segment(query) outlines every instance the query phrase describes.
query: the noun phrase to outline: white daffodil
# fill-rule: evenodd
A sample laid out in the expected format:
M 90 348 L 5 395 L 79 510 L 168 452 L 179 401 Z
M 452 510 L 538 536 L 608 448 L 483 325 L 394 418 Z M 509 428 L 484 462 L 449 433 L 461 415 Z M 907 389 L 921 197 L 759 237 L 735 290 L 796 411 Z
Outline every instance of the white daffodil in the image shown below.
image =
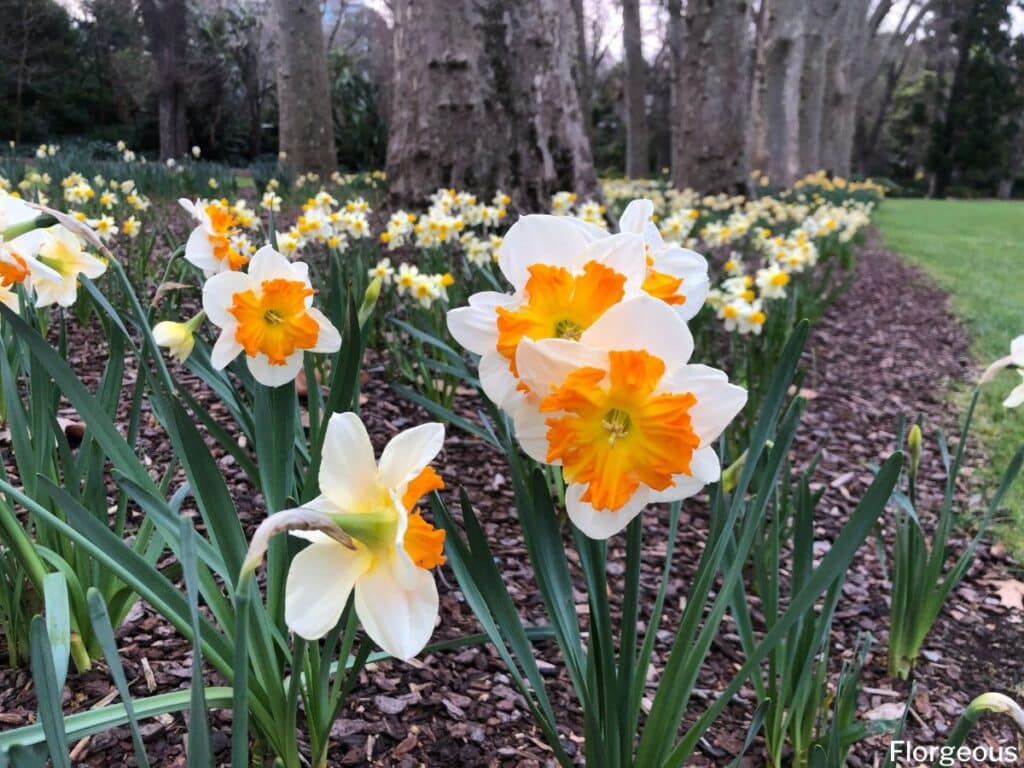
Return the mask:
M 222 329 L 211 353 L 211 362 L 216 369 L 222 369 L 244 351 L 249 370 L 259 383 L 273 387 L 292 381 L 302 368 L 304 351 L 332 353 L 340 349 L 341 339 L 339 332 L 320 311 L 312 307 L 314 291 L 310 283 L 307 264 L 291 261 L 265 245 L 254 256 L 247 273 L 228 271 L 212 276 L 203 287 L 203 307 L 209 320 Z
M 289 527 L 288 520 L 302 520 L 291 533 L 312 543 L 293 558 L 286 581 L 285 621 L 295 634 L 310 640 L 321 638 L 337 624 L 353 592 L 355 610 L 367 634 L 387 653 L 406 661 L 421 651 L 432 634 L 438 615 L 439 598 L 431 569 L 443 563 L 444 531 L 434 529 L 421 515 L 415 504 L 426 494 L 444 485 L 430 465 L 443 446 L 444 427 L 437 423 L 424 424 L 396 435 L 386 446 L 377 462 L 366 428 L 355 413 L 334 414 L 328 424 L 319 476 L 321 495 L 298 510 L 286 510 L 265 520 L 260 529 L 273 531 Z M 261 557 L 266 535 L 257 530 L 252 545 Z
M 562 466 L 566 483 L 566 508 L 571 521 L 588 537 L 604 539 L 622 530 L 648 503 L 676 501 L 696 494 L 705 484 L 718 480 L 721 466 L 712 444 L 745 405 L 747 391 L 728 383 L 726 373 L 706 366 L 688 364 L 694 342 L 686 325 L 665 302 L 641 295 L 611 308 L 575 341 L 559 339 L 523 340 L 517 351 L 517 363 L 522 382 L 541 399 L 536 407 L 523 407 L 517 414 L 516 433 L 524 450 L 536 460 Z
M 628 204 L 620 219 L 620 231 L 641 235 L 645 241 L 647 270 L 642 286 L 645 292 L 673 306 L 682 319 L 689 320 L 699 311 L 705 300 L 709 289 L 708 266 L 706 259 L 696 252 L 665 242 L 653 219 L 654 209 L 652 201 L 645 199 L 637 199 Z
M 233 238 L 240 230 L 240 224 L 236 215 L 228 206 L 218 202 L 191 201 L 183 198 L 177 202 L 189 213 L 198 224 L 191 233 L 185 247 L 185 259 L 202 270 L 205 277 L 210 277 L 225 271 L 237 271 L 248 262 L 248 257 L 237 249 L 233 243 Z
M 1024 368 L 1024 335 L 1015 338 L 1011 341 L 1010 350 L 1010 354 L 993 362 L 985 371 L 981 378 L 980 383 L 986 383 L 992 380 L 1002 369 L 1013 366 L 1019 368 Z
M 1003 401 L 1003 406 L 1007 408 L 1015 408 L 1024 404 L 1024 381 L 1022 383 L 1018 384 L 1010 393 L 1007 398 Z M 1024 378 L 1024 370 L 1018 370 L 1023 380 Z
M 35 259 L 25 259 L 31 272 L 32 287 L 35 293 L 35 307 L 44 307 L 55 303 L 63 307 L 72 306 L 76 300 L 79 274 L 94 280 L 106 271 L 106 263 L 83 250 L 82 243 L 78 236 L 59 224 L 46 230 L 36 230 L 15 241 L 19 243 L 34 236 L 38 237 L 38 249 Z
M 626 298 L 640 294 L 647 272 L 643 239 L 636 233 L 611 234 L 574 218 L 531 214 L 520 219 L 506 234 L 499 253 L 499 266 L 515 293 L 481 292 L 469 297 L 469 306 L 448 312 L 448 327 L 455 339 L 468 350 L 481 356 L 479 371 L 481 386 L 488 397 L 505 410 L 513 413 L 522 405 L 523 393 L 517 388 L 516 349 L 522 340 L 551 338 L 576 339 L 608 310 Z
M 755 281 L 761 297 L 768 299 L 784 298 L 786 294 L 786 287 L 791 281 L 790 275 L 776 264 L 772 265 L 757 271 Z

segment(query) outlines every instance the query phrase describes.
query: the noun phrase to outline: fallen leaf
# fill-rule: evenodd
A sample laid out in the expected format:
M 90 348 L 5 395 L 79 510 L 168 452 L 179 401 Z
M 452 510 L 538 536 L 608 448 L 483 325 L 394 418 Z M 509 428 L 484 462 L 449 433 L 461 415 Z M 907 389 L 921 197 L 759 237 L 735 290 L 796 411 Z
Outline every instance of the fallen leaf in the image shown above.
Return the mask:
M 996 592 L 1003 606 L 1011 609 L 1024 610 L 1024 582 L 1016 579 L 1009 579 L 1001 581 L 995 581 L 991 582 L 996 588 Z

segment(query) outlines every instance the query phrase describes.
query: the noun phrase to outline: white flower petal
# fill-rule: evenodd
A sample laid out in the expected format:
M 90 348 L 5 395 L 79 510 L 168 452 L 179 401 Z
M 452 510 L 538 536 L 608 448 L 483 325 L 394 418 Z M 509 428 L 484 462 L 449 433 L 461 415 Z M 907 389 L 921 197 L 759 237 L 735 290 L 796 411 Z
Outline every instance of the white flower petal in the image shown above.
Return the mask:
M 308 314 L 316 321 L 319 326 L 319 331 L 317 340 L 315 346 L 309 351 L 320 353 L 332 353 L 336 352 L 340 349 L 342 341 L 340 333 L 337 329 L 324 314 L 315 308 L 309 307 L 307 310 Z
M 283 255 L 274 250 L 271 246 L 265 245 L 256 252 L 249 264 L 248 273 L 253 282 L 258 284 L 268 280 L 276 279 L 301 280 L 292 269 L 292 263 Z
M 378 466 L 378 482 L 382 487 L 395 489 L 399 488 L 411 480 L 433 461 L 443 446 L 445 431 L 441 423 L 426 423 L 396 434 L 384 448 Z
M 596 261 L 624 276 L 626 280 L 624 288 L 626 297 L 639 291 L 646 276 L 647 266 L 643 239 L 638 235 L 626 233 L 609 236 L 593 242 L 580 251 L 573 269 L 578 270 L 583 268 L 587 262 Z
M 379 499 L 377 476 L 377 466 L 372 445 L 364 424 L 355 413 L 345 412 L 331 416 L 326 433 L 323 449 L 323 457 L 319 473 L 319 483 L 322 493 L 340 508 L 349 511 L 361 510 L 365 503 L 376 504 Z
M 536 461 L 543 463 L 551 463 L 556 466 L 562 464 L 560 459 L 553 462 L 547 462 L 548 441 L 547 437 L 548 429 L 547 420 L 552 414 L 542 413 L 532 406 L 525 404 L 514 413 L 515 435 L 525 453 Z
M 265 353 L 259 351 L 254 357 L 246 356 L 247 365 L 254 378 L 260 383 L 269 387 L 278 387 L 294 380 L 303 366 L 304 350 L 297 350 L 286 358 L 284 364 L 273 364 Z
M 325 540 L 316 541 L 295 556 L 288 571 L 285 596 L 285 620 L 291 631 L 308 640 L 320 639 L 338 623 L 355 583 L 367 572 L 373 558 L 366 549 L 360 546 L 353 550 L 325 536 Z
M 691 458 L 690 467 L 690 474 L 678 474 L 673 476 L 673 485 L 661 491 L 650 490 L 650 502 L 669 502 L 688 498 L 696 494 L 706 485 L 719 480 L 721 473 L 720 461 L 717 454 L 712 446 L 706 446 L 697 449 Z
M 415 567 L 412 573 L 401 573 L 400 558 L 405 552 L 396 552 L 389 560 L 376 562 L 355 585 L 355 608 L 365 631 L 384 651 L 401 660 L 409 660 L 418 654 L 428 642 L 433 632 L 439 610 L 439 600 L 435 581 L 430 571 Z
M 569 268 L 575 264 L 578 253 L 589 243 L 609 235 L 602 230 L 569 217 L 559 217 L 548 215 L 529 215 L 521 218 L 511 227 L 503 239 L 499 254 L 499 267 L 506 278 L 517 291 L 521 291 L 529 278 L 528 267 L 538 263 Z
M 654 207 L 652 201 L 645 199 L 637 199 L 630 202 L 624 210 L 619 222 L 619 228 L 621 232 L 627 232 L 642 235 L 654 212 Z
M 216 258 L 213 247 L 206 229 L 202 226 L 194 228 L 187 241 L 184 256 L 187 261 L 203 271 L 205 275 L 214 275 L 226 269 L 228 264 Z
M 608 368 L 608 356 L 602 351 L 581 343 L 562 339 L 546 339 L 535 341 L 524 338 L 517 347 L 517 368 L 520 378 L 527 386 L 532 394 L 540 399 L 546 396 L 555 388 L 560 385 L 571 372 L 582 367 Z
M 482 355 L 495 349 L 498 337 L 497 326 L 497 317 L 493 307 L 466 306 L 454 309 L 447 313 L 447 324 L 449 331 L 455 340 L 464 348 L 475 354 Z
M 1011 391 L 1007 398 L 1003 402 L 1003 406 L 1007 408 L 1014 408 L 1018 407 L 1024 403 L 1024 383 L 1021 383 Z M 1022 377 L 1024 377 L 1024 372 L 1021 372 Z
M 590 538 L 603 540 L 623 530 L 633 518 L 637 516 L 648 504 L 649 490 L 641 485 L 633 496 L 619 510 L 596 510 L 590 503 L 580 500 L 586 489 L 584 484 L 572 483 L 566 489 L 565 497 L 567 514 L 574 525 Z
M 657 392 L 691 392 L 697 400 L 690 410 L 692 428 L 701 440 L 701 446 L 706 446 L 715 441 L 728 424 L 736 417 L 746 404 L 747 394 L 745 389 L 729 383 L 724 372 L 707 366 L 688 365 L 671 372 L 659 384 Z
M 489 350 L 482 355 L 479 365 L 478 373 L 481 386 L 486 396 L 501 408 L 510 412 L 522 398 L 522 393 L 517 390 L 518 380 L 512 373 L 509 367 L 509 360 L 495 350 Z
M 622 302 L 613 306 L 582 334 L 581 343 L 604 350 L 613 351 L 642 349 L 664 361 L 668 372 L 687 362 L 693 351 L 694 345 L 692 336 L 685 322 L 664 302 L 646 295 L 642 295 Z
M 236 340 L 236 325 L 233 321 L 225 326 L 211 350 L 210 358 L 212 367 L 216 370 L 223 370 L 233 360 L 244 351 L 244 347 Z
M 236 323 L 236 318 L 227 311 L 234 304 L 234 294 L 252 290 L 253 284 L 249 276 L 241 272 L 227 271 L 210 277 L 205 283 L 203 289 L 203 308 L 211 322 L 218 326 L 223 327 Z

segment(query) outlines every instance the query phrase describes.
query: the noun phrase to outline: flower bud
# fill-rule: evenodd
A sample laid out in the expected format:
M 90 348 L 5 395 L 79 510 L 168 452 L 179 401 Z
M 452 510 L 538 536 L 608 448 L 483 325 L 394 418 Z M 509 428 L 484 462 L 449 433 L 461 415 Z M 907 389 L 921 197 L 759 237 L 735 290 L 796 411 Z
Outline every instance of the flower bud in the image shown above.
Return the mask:
M 922 447 L 922 433 L 919 425 L 915 424 L 910 429 L 907 439 L 907 446 L 910 463 L 910 478 L 912 483 L 916 481 L 920 462 Z
M 378 276 L 371 281 L 365 292 L 363 301 L 358 313 L 359 324 L 362 328 L 369 319 L 374 310 L 379 298 L 382 287 L 382 279 Z
M 159 346 L 168 348 L 169 354 L 179 362 L 184 362 L 190 355 L 194 347 L 195 342 L 194 333 L 204 318 L 205 314 L 201 312 L 187 322 L 164 321 L 157 324 L 152 330 L 154 339 Z

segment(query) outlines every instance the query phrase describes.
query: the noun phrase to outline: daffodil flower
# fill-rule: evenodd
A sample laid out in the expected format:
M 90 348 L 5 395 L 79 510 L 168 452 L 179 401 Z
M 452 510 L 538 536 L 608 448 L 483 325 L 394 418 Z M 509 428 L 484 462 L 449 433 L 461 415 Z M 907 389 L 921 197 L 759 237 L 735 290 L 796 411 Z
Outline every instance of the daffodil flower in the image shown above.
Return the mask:
M 38 250 L 34 259 L 25 259 L 32 274 L 32 287 L 35 293 L 35 303 L 38 308 L 56 304 L 63 307 L 71 307 L 76 302 L 79 274 L 94 280 L 106 271 L 106 263 L 85 251 L 78 236 L 63 226 L 59 225 L 45 230 L 36 230 L 23 238 L 38 237 Z
M 292 262 L 268 246 L 264 246 L 254 256 L 247 273 L 228 271 L 215 275 L 206 281 L 203 290 L 203 308 L 210 320 L 222 330 L 211 352 L 211 362 L 216 369 L 221 370 L 244 351 L 249 369 L 256 380 L 267 386 L 276 387 L 293 380 L 302 368 L 304 351 L 332 353 L 340 349 L 341 339 L 339 332 L 321 312 L 312 306 L 314 293 L 308 275 L 308 266 L 302 262 Z
M 705 484 L 718 480 L 721 468 L 712 444 L 746 403 L 746 390 L 728 383 L 726 373 L 706 366 L 687 364 L 694 347 L 688 327 L 668 305 L 649 296 L 640 296 L 612 307 L 575 341 L 558 339 L 524 340 L 518 347 L 517 363 L 523 383 L 541 399 L 536 407 L 524 407 L 516 414 L 516 434 L 525 452 L 538 461 L 561 466 L 566 483 L 566 509 L 571 520 L 585 535 L 602 540 L 622 530 L 648 503 L 676 501 L 696 494 Z
M 322 637 L 338 622 L 351 595 L 358 616 L 367 634 L 386 652 L 405 661 L 421 651 L 431 636 L 438 616 L 439 597 L 431 569 L 443 563 L 444 532 L 433 528 L 415 507 L 423 495 L 444 486 L 431 464 L 443 445 L 444 427 L 437 423 L 424 424 L 396 435 L 386 446 L 377 462 L 366 428 L 355 413 L 334 414 L 328 424 L 319 479 L 322 494 L 298 510 L 287 510 L 267 518 L 253 539 L 261 557 L 266 531 L 281 530 L 276 520 L 300 520 L 290 533 L 311 543 L 294 557 L 286 579 L 285 620 L 293 632 L 311 641 Z
M 179 362 L 184 362 L 190 356 L 195 344 L 194 332 L 206 316 L 202 311 L 186 322 L 162 321 L 152 328 L 153 338 L 159 346 L 167 348 L 171 356 Z
M 1003 369 L 1011 366 L 1019 368 L 1024 368 L 1024 335 L 1015 338 L 1011 341 L 1010 350 L 1010 354 L 993 362 L 985 371 L 981 378 L 980 383 L 986 383 L 990 381 Z
M 626 298 L 640 294 L 647 271 L 643 239 L 634 233 L 612 234 L 574 218 L 543 215 L 524 216 L 511 227 L 501 244 L 499 266 L 515 293 L 481 292 L 470 297 L 468 306 L 448 312 L 448 328 L 460 345 L 481 356 L 479 371 L 481 386 L 490 399 L 512 414 L 522 405 L 523 394 L 517 383 L 516 350 L 523 339 L 576 339 L 608 310 Z
M 225 205 L 218 202 L 191 201 L 183 198 L 177 202 L 189 213 L 198 224 L 191 232 L 185 248 L 185 259 L 203 271 L 205 277 L 210 277 L 222 272 L 240 270 L 248 261 L 248 257 L 235 247 L 232 239 L 239 229 L 239 222 L 233 211 Z
M 699 311 L 705 300 L 709 289 L 708 266 L 706 259 L 696 252 L 665 242 L 653 219 L 654 209 L 652 201 L 645 199 L 636 199 L 628 204 L 620 219 L 620 231 L 641 235 L 645 241 L 647 270 L 642 286 L 643 290 L 652 296 L 672 305 L 683 320 L 689 320 Z

